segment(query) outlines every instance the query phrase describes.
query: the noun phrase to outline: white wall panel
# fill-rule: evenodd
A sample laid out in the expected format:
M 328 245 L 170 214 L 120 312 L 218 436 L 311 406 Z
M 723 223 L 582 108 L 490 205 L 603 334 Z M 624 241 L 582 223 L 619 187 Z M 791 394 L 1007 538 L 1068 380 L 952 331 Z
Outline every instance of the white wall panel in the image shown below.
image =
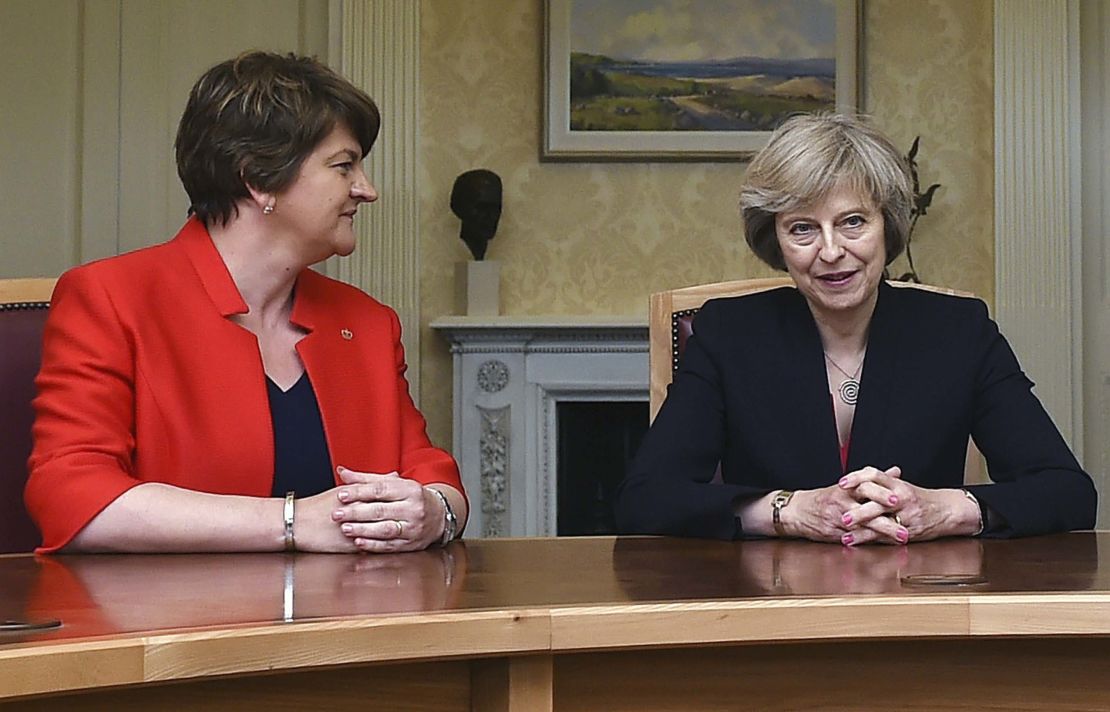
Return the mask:
M 71 2 L 39 2 L 35 0 L 6 0 L 0 3 L 0 142 L 0 277 L 56 275 L 79 258 L 78 227 L 81 202 L 80 191 L 79 127 L 81 119 L 81 65 L 82 5 Z
M 1082 403 L 1080 306 L 1082 295 L 1079 265 L 1078 80 L 1078 7 L 1073 0 L 995 0 L 995 238 L 997 319 L 1030 378 L 1037 384 L 1035 391 L 1076 453 L 1082 450 L 1080 418 Z
M 356 225 L 359 247 L 350 257 L 330 259 L 326 265 L 329 276 L 354 284 L 394 308 L 400 317 L 408 370 L 406 374 L 414 400 L 419 404 L 420 317 L 419 290 L 420 274 L 417 166 L 419 75 L 419 4 L 408 0 L 340 0 L 332 3 L 333 29 L 332 65 L 375 100 L 382 115 L 382 130 L 366 162 L 367 173 L 379 192 L 380 202 L 361 212 Z
M 177 177 L 173 156 L 173 138 L 190 86 L 205 68 L 248 49 L 292 51 L 328 58 L 328 0 L 70 0 L 66 1 L 2 0 L 0 8 L 0 150 L 0 277 L 56 275 L 74 264 L 160 242 L 173 235 L 184 220 L 188 201 Z
M 250 49 L 305 52 L 325 57 L 327 49 L 327 1 L 305 2 L 298 0 L 195 0 L 151 3 L 146 0 L 124 0 L 121 25 L 120 124 L 121 128 L 120 175 L 121 203 L 120 252 L 159 242 L 175 233 L 185 218 L 188 201 L 177 176 L 172 144 L 190 87 L 204 70 L 216 63 Z M 306 27 L 301 18 L 312 18 Z
M 1081 72 L 1082 120 L 1083 308 L 1084 406 L 1083 421 L 1085 466 L 1095 479 L 1100 491 L 1099 528 L 1105 528 L 1110 520 L 1110 249 L 1110 88 L 1110 4 L 1102 0 L 1084 0 L 1081 6 Z

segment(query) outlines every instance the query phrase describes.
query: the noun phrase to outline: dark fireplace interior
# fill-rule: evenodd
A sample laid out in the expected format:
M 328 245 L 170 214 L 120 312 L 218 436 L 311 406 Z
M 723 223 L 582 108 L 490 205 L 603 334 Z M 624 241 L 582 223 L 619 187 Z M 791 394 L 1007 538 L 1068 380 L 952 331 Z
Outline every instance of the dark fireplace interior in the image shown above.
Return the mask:
M 616 534 L 613 506 L 616 490 L 648 427 L 648 402 L 609 402 L 567 401 L 556 404 L 558 454 L 557 459 L 557 535 L 562 536 L 603 535 Z

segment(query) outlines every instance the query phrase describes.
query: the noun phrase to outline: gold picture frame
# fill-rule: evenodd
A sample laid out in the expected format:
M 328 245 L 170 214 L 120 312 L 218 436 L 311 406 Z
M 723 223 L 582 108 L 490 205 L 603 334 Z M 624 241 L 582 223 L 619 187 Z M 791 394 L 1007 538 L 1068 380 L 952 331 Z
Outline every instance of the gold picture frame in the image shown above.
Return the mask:
M 684 61 L 629 60 L 575 51 L 572 14 L 576 0 L 545 0 L 544 95 L 541 161 L 748 161 L 766 142 L 774 125 L 791 112 L 809 110 L 859 111 L 858 79 L 861 0 L 783 0 L 787 3 L 815 3 L 815 9 L 835 16 L 834 57 L 796 60 L 734 54 L 730 60 Z M 705 13 L 718 13 L 727 6 L 731 13 L 743 13 L 754 0 L 714 0 L 701 5 Z M 619 129 L 620 122 L 686 121 L 685 127 Z M 572 103 L 572 76 L 586 88 L 604 82 L 606 89 Z M 703 79 L 675 76 L 686 71 L 718 73 L 713 78 Z M 781 91 L 805 91 L 816 88 L 822 93 L 785 98 Z M 610 21 L 623 3 L 600 5 Z M 582 128 L 590 121 L 611 122 L 615 128 Z M 642 0 L 627 11 L 642 13 L 654 0 Z M 693 123 L 711 119 L 728 128 L 717 129 Z M 730 76 L 724 73 L 760 70 L 773 73 Z M 811 77 L 788 76 L 793 69 L 815 74 Z M 742 108 L 744 100 L 761 108 L 755 112 Z M 763 19 L 751 4 L 753 23 Z M 665 0 L 657 0 L 660 11 L 668 9 Z M 674 96 L 674 92 L 694 92 L 688 96 Z M 602 91 L 623 92 L 620 98 Z M 605 31 L 592 24 L 588 31 Z M 660 116 L 667 111 L 678 119 Z M 629 98 L 629 92 L 638 92 L 642 95 Z M 830 77 L 830 59 L 835 71 Z M 697 26 L 697 22 L 677 23 Z

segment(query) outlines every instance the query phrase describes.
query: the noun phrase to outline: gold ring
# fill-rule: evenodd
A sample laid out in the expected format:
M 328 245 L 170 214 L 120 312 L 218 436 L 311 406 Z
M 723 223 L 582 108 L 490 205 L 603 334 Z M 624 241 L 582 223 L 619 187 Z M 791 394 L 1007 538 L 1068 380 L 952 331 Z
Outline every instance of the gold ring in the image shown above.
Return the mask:
M 399 539 L 402 538 L 403 532 L 403 522 L 399 520 L 393 520 L 397 526 L 397 533 L 395 538 Z
M 895 522 L 900 526 L 902 526 L 902 521 L 901 523 L 900 517 L 898 513 L 893 513 L 892 517 Z

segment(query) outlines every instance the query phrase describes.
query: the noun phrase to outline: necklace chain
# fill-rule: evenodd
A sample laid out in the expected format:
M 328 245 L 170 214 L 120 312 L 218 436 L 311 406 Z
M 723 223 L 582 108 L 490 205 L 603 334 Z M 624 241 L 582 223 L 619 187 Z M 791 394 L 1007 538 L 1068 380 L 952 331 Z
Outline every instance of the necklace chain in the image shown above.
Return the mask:
M 856 373 L 850 374 L 844 369 L 826 352 L 825 356 L 830 363 L 848 379 L 858 379 L 858 375 L 862 367 L 863 360 L 861 359 L 859 364 L 855 370 Z

